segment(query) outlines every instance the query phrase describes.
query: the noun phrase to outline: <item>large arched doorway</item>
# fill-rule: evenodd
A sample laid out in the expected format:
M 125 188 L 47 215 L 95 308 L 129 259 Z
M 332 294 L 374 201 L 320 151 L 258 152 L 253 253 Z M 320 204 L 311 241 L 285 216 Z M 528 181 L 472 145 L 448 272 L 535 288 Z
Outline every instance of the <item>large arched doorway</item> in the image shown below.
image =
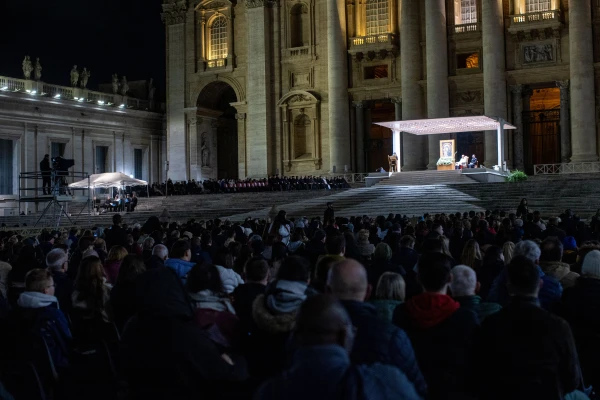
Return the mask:
M 201 167 L 203 178 L 217 178 L 238 179 L 238 136 L 236 116 L 237 110 L 229 104 L 237 102 L 237 98 L 234 89 L 224 81 L 217 81 L 209 84 L 201 91 L 197 102 L 198 162 Z

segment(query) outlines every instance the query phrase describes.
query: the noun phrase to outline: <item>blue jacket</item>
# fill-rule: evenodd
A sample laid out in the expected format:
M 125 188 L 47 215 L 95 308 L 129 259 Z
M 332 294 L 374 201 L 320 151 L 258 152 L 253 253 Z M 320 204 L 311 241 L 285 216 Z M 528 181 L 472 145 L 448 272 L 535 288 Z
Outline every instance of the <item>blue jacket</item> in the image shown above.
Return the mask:
M 308 346 L 299 348 L 295 354 L 293 363 L 290 369 L 264 383 L 257 391 L 254 396 L 255 400 L 277 400 L 281 399 L 292 400 L 339 400 L 351 398 L 376 400 L 395 399 L 413 400 L 419 398 L 413 386 L 408 380 L 404 374 L 394 367 L 380 364 L 352 367 L 346 350 L 338 345 L 324 345 L 322 346 Z M 355 396 L 351 395 L 357 390 L 361 390 Z
M 368 303 L 353 301 L 342 301 L 342 304 L 348 313 L 353 325 L 358 329 L 351 354 L 352 364 L 371 364 L 378 363 L 392 365 L 400 369 L 414 386 L 420 396 L 425 397 L 427 390 L 427 385 L 419 367 L 411 341 L 404 330 L 377 316 L 377 310 L 375 306 Z
M 164 262 L 164 266 L 171 269 L 175 271 L 177 276 L 181 279 L 184 284 L 187 280 L 187 275 L 192 268 L 195 264 L 195 263 L 176 258 L 169 258 Z
M 538 265 L 538 271 L 543 282 L 543 286 L 540 290 L 538 297 L 541 306 L 546 310 L 553 311 L 558 304 L 560 302 L 563 290 L 562 286 L 559 281 L 548 275 L 545 275 Z M 509 303 L 510 297 L 508 291 L 506 270 L 505 268 L 494 281 L 490 290 L 487 300 L 489 302 L 497 303 L 504 307 Z

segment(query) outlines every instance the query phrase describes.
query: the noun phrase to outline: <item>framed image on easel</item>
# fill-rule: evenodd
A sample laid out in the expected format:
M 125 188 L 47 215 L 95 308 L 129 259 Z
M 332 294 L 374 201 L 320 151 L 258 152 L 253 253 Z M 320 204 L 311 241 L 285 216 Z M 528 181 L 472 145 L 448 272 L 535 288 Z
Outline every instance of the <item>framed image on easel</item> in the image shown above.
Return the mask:
M 456 141 L 453 139 L 444 139 L 440 141 L 440 157 L 437 163 L 437 170 L 453 170 L 455 167 L 455 151 Z

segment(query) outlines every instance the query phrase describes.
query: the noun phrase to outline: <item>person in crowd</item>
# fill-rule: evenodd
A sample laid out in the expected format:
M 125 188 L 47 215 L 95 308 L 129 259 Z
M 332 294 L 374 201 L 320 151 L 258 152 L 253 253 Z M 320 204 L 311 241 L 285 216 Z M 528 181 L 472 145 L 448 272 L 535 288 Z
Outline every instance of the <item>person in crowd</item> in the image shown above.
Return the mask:
M 409 235 L 403 235 L 400 240 L 400 247 L 395 253 L 393 248 L 392 260 L 391 260 L 393 264 L 402 266 L 406 271 L 413 269 L 418 262 L 419 256 L 417 252 L 414 248 L 416 242 L 414 237 Z
M 17 304 L 10 317 L 10 322 L 6 331 L 13 345 L 32 337 L 43 337 L 55 367 L 61 370 L 69 366 L 69 356 L 72 338 L 67 319 L 59 307 L 58 300 L 55 296 L 55 286 L 51 272 L 41 269 L 33 269 L 27 273 L 25 280 L 25 291 L 20 294 Z
M 581 381 L 577 352 L 571 331 L 566 321 L 540 308 L 538 298 L 542 281 L 541 270 L 530 258 L 522 255 L 516 255 L 507 267 L 507 284 L 510 295 L 509 303 L 500 311 L 486 318 L 477 337 L 476 351 L 477 357 L 475 364 L 477 376 L 473 381 L 477 388 L 479 395 L 487 399 L 524 399 L 528 398 L 551 399 L 562 399 L 566 395 L 576 390 Z
M 264 294 L 257 297 L 253 304 L 253 323 L 256 328 L 247 356 L 250 374 L 258 378 L 267 378 L 282 370 L 286 360 L 286 345 L 294 326 L 296 315 L 301 304 L 308 297 L 317 293 L 309 285 L 310 279 L 309 275 L 310 265 L 305 259 L 297 256 L 291 256 L 286 259 L 279 270 L 276 279 L 267 288 Z
M 327 284 L 331 293 L 340 300 L 344 308 L 348 313 L 353 324 L 357 329 L 357 334 L 351 354 L 351 361 L 356 364 L 370 364 L 378 362 L 397 366 L 415 386 L 419 395 L 425 396 L 427 387 L 417 363 L 411 341 L 403 330 L 395 326 L 390 322 L 378 317 L 376 307 L 364 301 L 368 295 L 369 287 L 366 271 L 360 263 L 354 260 L 348 259 L 334 265 L 329 272 Z
M 110 250 L 104 264 L 104 268 L 108 284 L 114 285 L 116 282 L 120 267 L 123 260 L 128 254 L 128 252 L 123 246 L 115 245 Z
M 108 255 L 108 253 L 105 240 L 101 238 L 96 238 L 93 244 L 93 248 L 96 252 L 103 263 L 104 264 Z
M 476 273 L 471 267 L 464 265 L 459 265 L 451 269 L 452 275 L 452 281 L 450 286 L 450 290 L 454 299 L 459 303 L 461 308 L 472 310 L 477 316 L 480 322 L 490 315 L 494 314 L 502 308 L 499 304 L 484 302 L 481 297 L 476 295 L 479 290 L 480 284 L 477 280 Z
M 67 255 L 63 249 L 52 249 L 46 257 L 46 263 L 48 271 L 52 274 L 54 285 L 54 295 L 57 299 L 61 310 L 67 314 L 72 308 L 72 303 L 73 281 L 68 277 L 67 273 L 69 264 Z
M 171 268 L 159 268 L 150 270 L 139 276 L 136 287 L 136 313 L 127 325 L 123 333 L 120 347 L 121 369 L 129 386 L 130 398 L 136 400 L 182 399 L 203 398 L 208 394 L 215 398 L 220 397 L 231 388 L 234 383 L 247 377 L 241 363 L 235 363 L 212 342 L 193 321 L 194 309 L 188 301 L 179 276 Z
M 170 257 L 164 261 L 164 266 L 174 271 L 184 284 L 187 278 L 187 275 L 191 269 L 195 264 L 191 262 L 191 251 L 189 241 L 185 240 L 177 240 L 171 248 Z
M 475 239 L 479 244 L 481 246 L 491 245 L 495 244 L 496 240 L 496 234 L 491 231 L 488 221 L 483 219 L 478 222 L 478 229 L 475 235 Z
M 312 279 L 310 285 L 313 289 L 320 293 L 327 293 L 327 282 L 329 271 L 333 265 L 345 259 L 344 257 L 337 255 L 325 255 L 320 258 L 314 270 L 313 278 Z
M 406 274 L 405 270 L 400 266 L 391 263 L 392 253 L 390 246 L 382 242 L 377 245 L 374 252 L 369 270 L 369 282 L 372 287 L 376 287 L 382 275 L 387 272 L 392 272 L 404 275 Z
M 539 296 L 539 300 L 542 307 L 547 310 L 554 310 L 560 301 L 563 290 L 562 286 L 559 281 L 552 277 L 545 274 L 539 266 L 539 262 L 541 255 L 541 251 L 538 245 L 534 242 L 526 240 L 518 243 L 515 247 L 514 257 L 520 255 L 524 256 L 538 266 L 539 271 L 543 284 L 540 290 Z M 504 306 L 508 303 L 510 298 L 507 285 L 506 269 L 504 269 L 493 282 L 488 296 L 487 301 L 494 302 Z
M 326 207 L 326 209 L 324 213 L 324 217 L 323 222 L 326 223 L 331 221 L 335 221 L 335 213 L 332 202 L 327 202 Z
M 103 266 L 99 258 L 95 256 L 91 256 L 83 259 L 76 279 L 74 285 L 74 289 L 72 295 L 72 302 L 73 310 L 83 314 L 85 319 L 109 322 L 113 322 L 112 311 L 109 304 L 111 285 L 107 282 Z
M 74 281 L 77 277 L 80 265 L 83 258 L 83 253 L 90 249 L 93 245 L 96 239 L 95 237 L 91 236 L 83 236 L 78 240 L 77 245 L 77 249 L 73 253 L 71 257 L 69 265 L 70 267 L 67 272 L 68 276 Z
M 304 232 L 302 229 L 296 228 L 291 236 L 291 239 L 287 246 L 290 254 L 295 255 L 300 255 L 300 256 L 304 255 L 304 251 L 306 246 L 306 242 L 304 239 Z
M 4 299 L 8 299 L 8 278 L 9 274 L 13 267 L 7 262 L 3 261 L 0 256 L 0 293 Z M 2 246 L 0 243 L 0 249 Z
M 363 229 L 358 232 L 358 240 L 357 245 L 361 259 L 366 260 L 370 260 L 375 250 L 375 246 L 369 242 L 369 230 Z
M 514 254 L 515 244 L 514 242 L 508 241 L 507 243 L 506 241 L 502 247 L 502 252 L 504 259 L 505 266 L 506 265 L 508 265 L 512 259 Z
M 482 263 L 482 257 L 479 244 L 476 240 L 472 239 L 467 241 L 463 249 L 460 259 L 463 265 L 466 265 L 470 267 L 475 270 L 477 270 L 481 267 Z
M 401 274 L 390 272 L 385 272 L 379 279 L 376 287 L 374 300 L 370 300 L 370 304 L 374 305 L 377 311 L 378 317 L 391 322 L 395 308 L 400 304 L 405 301 L 406 295 L 406 284 Z
M 134 212 L 136 207 L 137 207 L 138 201 L 137 193 L 134 191 L 128 204 L 127 205 L 127 212 Z
M 269 280 L 269 266 L 266 260 L 259 258 L 252 258 L 246 264 L 244 268 L 244 277 L 245 283 L 237 286 L 232 294 L 233 304 L 236 313 L 247 333 L 252 329 L 252 323 L 253 319 L 252 315 L 253 303 L 258 296 L 264 294 Z
M 406 376 L 395 367 L 378 363 L 369 365 L 352 365 L 349 355 L 354 344 L 354 334 L 351 320 L 342 306 L 332 297 L 325 295 L 319 295 L 304 301 L 296 318 L 294 338 L 298 347 L 293 363 L 289 369 L 264 383 L 255 394 L 254 400 L 274 400 L 279 399 L 298 400 L 311 399 L 316 400 L 373 398 L 384 400 L 401 399 L 416 400 L 420 397 Z
M 562 299 L 561 315 L 569 322 L 576 342 L 585 384 L 590 385 L 596 389 L 600 388 L 600 365 L 598 361 L 600 357 L 600 320 L 600 251 L 594 250 L 586 254 L 582 267 L 582 275 L 577 278 L 575 286 L 565 289 Z
M 569 264 L 562 262 L 563 254 L 563 244 L 556 236 L 550 236 L 543 241 L 540 247 L 541 252 L 540 259 L 540 267 L 544 273 L 558 280 L 564 289 L 574 286 L 580 274 L 571 271 Z
M 142 259 L 146 265 L 149 262 L 152 255 L 155 242 L 154 238 L 150 237 L 146 237 L 143 242 L 142 247 Z
M 215 266 L 218 270 L 225 294 L 229 295 L 234 291 L 237 286 L 244 283 L 240 275 L 233 270 L 233 258 L 228 248 L 222 248 L 218 250 L 214 260 Z
M 169 254 L 166 246 L 162 244 L 158 244 L 153 247 L 152 251 L 152 255 L 146 264 L 147 269 L 152 269 L 161 268 L 165 267 L 165 262 L 168 258 Z
M 40 243 L 38 247 L 42 252 L 44 257 L 51 251 L 54 246 L 55 238 L 53 234 L 49 232 L 43 232 L 40 236 Z
M 122 217 L 119 213 L 112 216 L 113 226 L 105 231 L 107 246 L 110 248 L 117 245 L 125 247 L 127 244 L 127 231 L 122 226 Z
M 529 213 L 528 202 L 526 198 L 522 198 L 522 199 L 517 209 L 516 213 L 516 217 L 519 218 L 526 218 Z
M 540 239 L 545 239 L 549 237 L 557 237 L 561 241 L 567 236 L 566 232 L 559 228 L 559 219 L 555 217 L 548 219 L 548 224 L 546 228 L 541 235 Z
M 127 255 L 123 260 L 121 264 L 115 284 L 110 293 L 109 301 L 114 317 L 114 322 L 121 333 L 126 323 L 135 313 L 136 308 L 135 299 L 136 281 L 139 276 L 147 270 L 142 260 L 133 255 Z
M 326 239 L 325 245 L 327 252 L 327 254 L 334 255 L 344 256 L 346 249 L 346 241 L 344 235 L 336 232 L 335 234 L 328 235 Z
M 451 267 L 451 260 L 448 256 L 438 253 L 422 255 L 418 267 L 418 278 L 425 292 L 413 297 L 396 308 L 393 318 L 393 323 L 406 331 L 414 347 L 417 359 L 429 388 L 429 399 L 463 399 L 468 397 L 472 389 L 470 371 L 473 359 L 472 348 L 474 334 L 478 325 L 477 316 L 473 311 L 461 308 L 459 303 L 446 294 L 452 280 Z
M 320 256 L 327 254 L 327 251 L 325 247 L 326 238 L 326 234 L 324 230 L 318 229 L 314 233 L 312 238 L 306 246 L 305 256 L 309 261 L 311 265 L 316 265 L 317 262 Z
M 471 159 L 468 165 L 468 168 L 476 168 L 478 165 L 478 161 L 475 154 L 474 153 L 471 157 Z

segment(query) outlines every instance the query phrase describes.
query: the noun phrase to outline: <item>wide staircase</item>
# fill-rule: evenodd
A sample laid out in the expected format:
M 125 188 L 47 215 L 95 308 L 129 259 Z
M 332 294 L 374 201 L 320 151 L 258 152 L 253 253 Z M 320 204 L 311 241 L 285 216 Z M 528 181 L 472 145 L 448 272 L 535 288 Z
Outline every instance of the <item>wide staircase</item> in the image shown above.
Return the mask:
M 425 171 L 417 171 L 394 173 L 391 175 L 389 179 L 382 180 L 378 185 L 387 186 L 420 186 L 424 185 L 451 184 L 464 184 L 475 183 L 477 182 L 466 175 L 462 174 L 460 170 L 438 171 L 432 170 L 427 170 Z

